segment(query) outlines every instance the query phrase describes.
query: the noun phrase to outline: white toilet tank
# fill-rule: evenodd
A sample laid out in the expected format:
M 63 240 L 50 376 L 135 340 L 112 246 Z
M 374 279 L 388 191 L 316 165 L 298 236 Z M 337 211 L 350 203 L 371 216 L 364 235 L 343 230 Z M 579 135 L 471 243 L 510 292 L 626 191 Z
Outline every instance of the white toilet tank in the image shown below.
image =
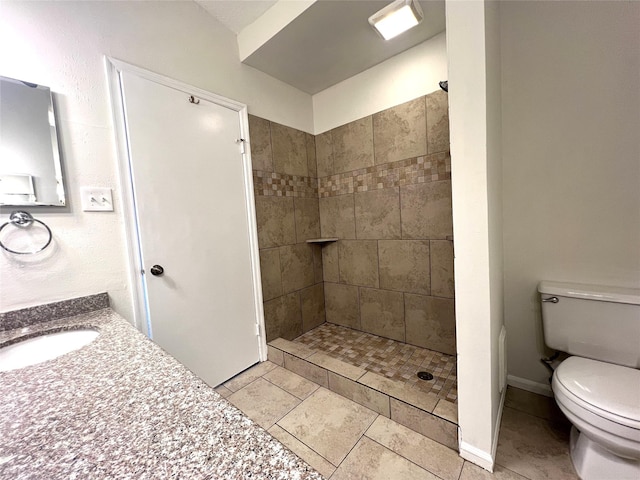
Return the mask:
M 542 302 L 542 314 L 545 344 L 551 348 L 579 356 L 640 369 L 640 289 L 636 289 L 542 281 L 538 286 Z

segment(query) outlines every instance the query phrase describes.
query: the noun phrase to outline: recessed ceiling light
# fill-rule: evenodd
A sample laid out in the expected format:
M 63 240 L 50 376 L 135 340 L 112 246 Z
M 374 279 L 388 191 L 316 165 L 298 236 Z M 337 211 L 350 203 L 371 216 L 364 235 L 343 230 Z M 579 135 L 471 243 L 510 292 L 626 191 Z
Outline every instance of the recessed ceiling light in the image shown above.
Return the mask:
M 385 40 L 391 39 L 411 28 L 419 24 L 423 18 L 423 13 L 419 3 L 415 0 L 396 0 L 370 17 L 368 21 Z

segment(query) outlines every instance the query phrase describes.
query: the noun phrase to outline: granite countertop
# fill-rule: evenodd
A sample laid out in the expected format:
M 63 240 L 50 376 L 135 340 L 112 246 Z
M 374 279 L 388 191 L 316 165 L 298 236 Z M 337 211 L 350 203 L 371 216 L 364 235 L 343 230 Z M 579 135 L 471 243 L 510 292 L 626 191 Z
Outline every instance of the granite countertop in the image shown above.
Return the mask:
M 212 479 L 323 479 L 319 474 L 173 358 L 135 329 L 111 309 L 106 309 L 0 333 L 0 345 L 11 343 L 22 337 L 52 330 L 65 330 L 87 326 L 98 329 L 101 334 L 95 341 L 79 350 L 40 364 L 8 372 L 0 372 L 0 479 Z

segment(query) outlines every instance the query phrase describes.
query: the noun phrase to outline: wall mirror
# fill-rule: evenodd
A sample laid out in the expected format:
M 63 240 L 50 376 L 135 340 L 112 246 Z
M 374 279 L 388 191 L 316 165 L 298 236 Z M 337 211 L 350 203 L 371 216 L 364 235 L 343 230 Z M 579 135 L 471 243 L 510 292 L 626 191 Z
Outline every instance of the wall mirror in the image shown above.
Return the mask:
M 48 87 L 0 76 L 0 205 L 21 206 L 65 206 L 65 197 L 52 96 Z

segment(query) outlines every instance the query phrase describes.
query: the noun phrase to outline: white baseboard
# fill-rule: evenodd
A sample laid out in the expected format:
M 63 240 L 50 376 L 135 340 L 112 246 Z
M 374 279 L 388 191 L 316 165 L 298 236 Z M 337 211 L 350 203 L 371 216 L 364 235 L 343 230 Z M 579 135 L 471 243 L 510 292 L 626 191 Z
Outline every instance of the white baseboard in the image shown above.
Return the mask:
M 460 453 L 461 457 L 471 462 L 492 473 L 493 473 L 497 451 L 501 422 L 506 396 L 506 387 L 502 392 L 498 412 L 497 419 L 494 431 L 491 453 L 488 453 L 463 441 L 459 437 Z
M 494 462 L 494 458 L 490 454 L 471 445 L 464 442 L 460 442 L 460 456 L 466 460 L 486 470 L 493 473 Z
M 524 378 L 518 377 L 511 375 L 507 375 L 507 384 L 513 387 L 519 388 L 530 392 L 550 397 L 554 397 L 553 396 L 552 390 L 549 384 L 535 382 Z

